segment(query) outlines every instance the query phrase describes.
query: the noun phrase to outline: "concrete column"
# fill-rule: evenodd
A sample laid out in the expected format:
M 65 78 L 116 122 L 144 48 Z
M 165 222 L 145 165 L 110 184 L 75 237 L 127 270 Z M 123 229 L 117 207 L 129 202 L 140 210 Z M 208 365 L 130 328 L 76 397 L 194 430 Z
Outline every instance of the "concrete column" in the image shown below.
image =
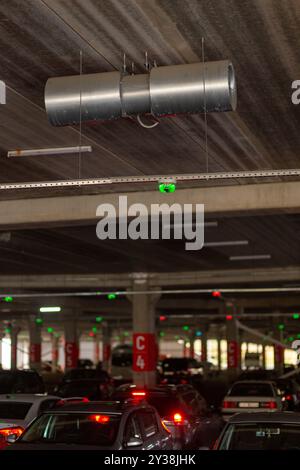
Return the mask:
M 77 367 L 79 355 L 79 338 L 77 328 L 77 324 L 76 319 L 72 318 L 66 317 L 64 324 L 65 346 L 65 371 Z
M 11 341 L 11 369 L 16 369 L 17 367 L 17 351 L 18 335 L 22 329 L 17 326 L 13 325 L 11 327 L 10 337 Z
M 110 371 L 111 367 L 111 349 L 112 335 L 112 331 L 111 327 L 106 323 L 108 322 L 103 322 L 102 325 L 102 366 L 104 370 L 109 371 Z
M 217 355 L 218 365 L 218 369 L 221 370 L 221 340 L 222 340 L 221 336 L 218 336 L 217 339 Z
M 53 368 L 56 368 L 58 366 L 59 350 L 59 344 L 60 338 L 56 333 L 52 333 L 51 335 L 52 351 L 52 362 Z
M 235 317 L 233 316 L 232 320 L 227 320 L 226 323 L 227 348 L 227 364 L 229 379 L 234 379 L 238 374 L 240 370 L 241 352 L 240 340 L 239 335 L 237 324 Z
M 133 291 L 141 291 L 141 293 L 133 296 L 128 296 L 132 303 L 133 321 L 133 382 L 140 387 L 153 387 L 156 383 L 156 370 L 158 351 L 155 327 L 155 310 L 156 304 L 160 297 L 158 294 L 144 294 L 142 291 L 148 290 L 148 284 L 146 279 L 138 279 L 133 282 Z
M 264 343 L 262 346 L 262 365 L 263 369 L 266 369 L 266 346 Z
M 190 343 L 190 347 L 189 354 L 190 358 L 194 358 L 195 356 L 194 344 L 195 340 L 195 332 L 192 330 L 190 333 L 190 337 L 189 341 Z
M 29 344 L 30 342 L 29 351 L 29 360 L 30 368 L 40 371 L 41 367 L 41 326 L 37 325 L 34 316 L 29 317 Z
M 282 374 L 284 370 L 284 347 L 276 344 L 274 344 L 274 367 L 276 371 L 280 374 Z M 283 343 L 283 331 L 278 329 L 278 323 L 281 323 L 279 319 L 274 323 L 274 338 L 282 343 Z
M 206 326 L 202 328 L 201 345 L 201 360 L 202 362 L 206 362 L 207 360 L 207 347 L 208 331 L 208 327 Z

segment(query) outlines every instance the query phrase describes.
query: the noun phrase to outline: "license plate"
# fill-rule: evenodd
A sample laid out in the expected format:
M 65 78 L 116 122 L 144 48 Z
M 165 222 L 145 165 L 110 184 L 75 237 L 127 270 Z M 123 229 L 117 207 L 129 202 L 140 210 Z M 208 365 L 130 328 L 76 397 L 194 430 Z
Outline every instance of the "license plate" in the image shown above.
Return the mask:
M 257 402 L 241 402 L 237 405 L 241 408 L 257 408 L 259 407 L 259 403 Z

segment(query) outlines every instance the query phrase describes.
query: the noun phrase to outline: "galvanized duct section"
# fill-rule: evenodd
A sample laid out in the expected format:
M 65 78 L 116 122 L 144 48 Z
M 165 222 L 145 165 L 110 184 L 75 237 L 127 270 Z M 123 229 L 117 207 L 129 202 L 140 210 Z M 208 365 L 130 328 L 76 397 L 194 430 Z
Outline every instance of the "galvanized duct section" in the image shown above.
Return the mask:
M 123 75 L 119 72 L 111 72 L 52 78 L 47 81 L 45 89 L 45 102 L 46 110 L 50 123 L 55 126 L 78 124 L 80 121 L 107 120 L 133 115 L 150 113 L 156 116 L 183 113 L 220 112 L 236 110 L 236 86 L 234 70 L 232 65 L 228 60 L 211 62 L 157 67 L 152 68 L 149 74 Z

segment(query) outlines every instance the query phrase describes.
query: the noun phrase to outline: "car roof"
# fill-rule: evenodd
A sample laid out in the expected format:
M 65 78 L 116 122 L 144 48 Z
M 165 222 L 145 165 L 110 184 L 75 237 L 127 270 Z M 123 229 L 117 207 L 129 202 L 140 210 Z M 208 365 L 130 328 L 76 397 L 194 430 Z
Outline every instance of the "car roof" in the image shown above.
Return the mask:
M 28 394 L 17 393 L 13 394 L 0 394 L 0 402 L 5 402 L 3 401 L 12 402 L 35 402 L 42 401 L 48 399 L 54 399 L 61 400 L 61 397 L 56 396 L 52 395 L 42 394 Z
M 262 423 L 275 423 L 300 424 L 300 414 L 292 412 L 259 412 L 251 413 L 237 413 L 230 418 L 229 417 L 228 423 L 233 424 Z
M 52 410 L 47 411 L 46 413 L 57 413 L 74 412 L 99 413 L 106 413 L 111 414 L 122 415 L 127 409 L 136 408 L 149 408 L 149 405 L 145 404 L 144 402 L 139 404 L 133 403 L 131 401 L 126 403 L 125 404 L 119 401 L 94 401 L 92 402 L 82 402 L 70 404 L 67 404 L 62 407 L 58 409 Z
M 257 380 L 253 379 L 251 380 L 243 380 L 234 382 L 232 385 L 233 386 L 237 384 L 263 384 L 274 385 L 274 381 L 270 380 Z

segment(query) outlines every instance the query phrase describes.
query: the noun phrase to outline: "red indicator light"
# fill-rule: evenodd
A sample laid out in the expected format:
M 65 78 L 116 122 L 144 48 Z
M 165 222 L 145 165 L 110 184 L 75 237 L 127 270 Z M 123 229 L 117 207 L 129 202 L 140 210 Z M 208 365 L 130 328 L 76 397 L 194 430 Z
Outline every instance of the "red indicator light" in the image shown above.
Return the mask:
M 183 420 L 183 418 L 181 414 L 179 413 L 175 413 L 173 416 L 173 420 L 175 424 L 182 424 Z
M 137 397 L 144 397 L 146 396 L 146 392 L 142 391 L 134 391 L 136 392 L 132 392 L 132 396 Z
M 221 292 L 219 291 L 213 291 L 212 294 L 212 296 L 216 298 L 220 298 L 221 296 Z
M 277 403 L 273 401 L 268 401 L 270 402 L 264 402 L 260 403 L 260 407 L 270 409 L 277 409 Z
M 167 317 L 163 315 L 162 314 L 159 318 L 160 321 L 164 321 L 167 320 Z
M 226 320 L 229 321 L 233 319 L 233 316 L 231 315 L 226 315 Z
M 106 415 L 100 415 L 96 414 L 98 415 L 90 415 L 89 418 L 92 421 L 96 422 L 100 424 L 106 424 L 110 421 L 110 417 Z

